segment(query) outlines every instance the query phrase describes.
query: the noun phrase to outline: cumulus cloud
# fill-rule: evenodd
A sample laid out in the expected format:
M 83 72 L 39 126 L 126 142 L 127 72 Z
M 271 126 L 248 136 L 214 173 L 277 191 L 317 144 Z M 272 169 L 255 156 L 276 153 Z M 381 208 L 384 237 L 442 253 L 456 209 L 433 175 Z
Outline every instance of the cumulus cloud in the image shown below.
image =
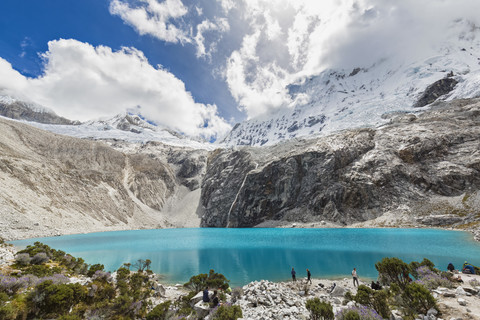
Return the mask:
M 187 9 L 180 0 L 167 0 L 160 2 L 153 0 L 138 0 L 136 6 L 130 5 L 128 1 L 122 0 L 111 0 L 109 9 L 111 14 L 117 15 L 128 24 L 135 28 L 140 35 L 149 34 L 161 40 L 174 43 L 181 42 L 189 42 L 190 39 L 187 33 L 182 28 L 175 26 L 175 21 L 183 16 L 187 13 Z
M 110 116 L 134 108 L 140 109 L 141 114 L 156 123 L 184 133 L 191 136 L 201 136 L 208 139 L 222 136 L 228 132 L 230 125 L 217 114 L 217 107 L 213 105 L 196 103 L 190 93 L 186 91 L 184 83 L 169 72 L 161 68 L 150 65 L 143 53 L 133 48 L 126 48 L 116 51 L 104 46 L 95 47 L 75 40 L 61 40 L 48 42 L 48 51 L 43 54 L 45 63 L 43 76 L 35 78 L 27 78 L 15 71 L 8 62 L 0 58 L 0 87 L 4 89 L 4 93 L 30 100 L 50 108 L 58 114 L 71 119 L 88 120 L 93 118 Z
M 213 22 L 208 19 L 205 20 L 197 26 L 197 33 L 194 39 L 197 48 L 196 53 L 197 58 L 202 57 L 206 58 L 211 59 L 212 53 L 216 51 L 216 47 L 218 43 L 222 38 L 222 34 L 229 30 L 230 27 L 226 18 L 216 18 L 215 22 Z M 208 43 L 208 48 L 206 44 L 206 43 Z
M 234 13 L 248 27 L 239 48 L 233 49 L 227 58 L 224 67 L 224 75 L 233 96 L 250 118 L 269 113 L 281 108 L 295 106 L 286 91 L 287 85 L 303 77 L 317 74 L 328 68 L 340 68 L 348 70 L 355 67 L 368 67 L 382 59 L 397 59 L 399 63 L 426 58 L 441 47 L 447 34 L 451 34 L 453 21 L 458 18 L 468 19 L 479 25 L 480 2 L 475 0 L 420 0 L 327 0 L 323 1 L 311 0 L 296 1 L 276 0 L 238 0 L 234 9 L 229 7 L 230 19 Z M 232 28 L 231 32 L 236 33 L 236 29 Z M 219 1 L 223 4 L 229 1 Z
M 226 18 L 216 17 L 208 18 L 196 25 L 192 21 L 191 17 L 187 17 L 190 11 L 200 17 L 204 15 L 204 8 L 198 5 L 193 6 L 189 8 L 184 5 L 181 0 L 140 0 L 136 1 L 128 0 L 111 0 L 109 9 L 111 14 L 119 16 L 124 22 L 131 26 L 141 35 L 150 35 L 160 40 L 173 43 L 191 44 L 195 45 L 197 58 L 201 57 L 207 59 L 211 59 L 211 53 L 216 50 L 216 46 L 222 37 L 222 34 L 229 30 L 229 25 Z M 226 13 L 234 6 L 229 1 L 221 0 L 222 13 Z M 185 22 L 187 19 L 189 23 Z

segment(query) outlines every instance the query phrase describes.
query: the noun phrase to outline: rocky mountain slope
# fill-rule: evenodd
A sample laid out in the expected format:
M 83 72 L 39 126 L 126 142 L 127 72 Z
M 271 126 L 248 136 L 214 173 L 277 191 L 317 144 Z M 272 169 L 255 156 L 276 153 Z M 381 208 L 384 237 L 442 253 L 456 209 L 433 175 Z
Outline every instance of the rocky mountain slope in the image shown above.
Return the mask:
M 199 220 L 195 212 L 199 197 L 197 175 L 201 175 L 206 151 L 200 150 L 177 149 L 159 144 L 144 145 L 138 150 L 128 153 L 118 151 L 104 143 L 57 135 L 20 123 L 0 118 L 0 216 L 0 234 L 6 238 L 18 238 L 59 234 L 123 229 L 198 226 Z M 161 158 L 144 151 L 150 148 L 156 149 Z M 188 218 L 180 219 L 182 212 L 187 212 Z M 183 156 L 187 151 L 192 155 L 187 159 Z M 130 149 L 135 147 L 129 144 Z M 189 208 L 193 204 L 194 209 Z
M 0 115 L 6 117 L 13 119 L 32 121 L 39 123 L 47 124 L 51 124 L 74 125 L 78 123 L 59 116 L 52 112 L 52 111 L 32 103 L 28 103 L 14 99 L 8 96 L 0 96 Z
M 476 100 L 458 100 L 450 103 L 439 103 L 430 110 L 420 115 L 402 113 L 390 115 L 389 124 L 377 129 L 359 129 L 343 131 L 323 138 L 304 140 L 292 140 L 269 147 L 246 147 L 238 150 L 224 149 L 210 155 L 203 184 L 201 200 L 205 210 L 202 220 L 202 227 L 250 227 L 271 221 L 312 222 L 324 220 L 345 224 L 374 219 L 389 211 L 407 212 L 416 215 L 430 217 L 423 222 L 427 224 L 448 225 L 453 223 L 479 221 L 480 215 L 480 102 Z
M 172 146 L 157 142 L 136 143 L 115 139 L 107 139 L 101 142 L 58 135 L 15 121 L 0 118 L 0 235 L 7 239 L 71 233 L 143 228 L 184 227 L 244 227 L 301 224 L 354 225 L 387 217 L 386 226 L 448 226 L 478 227 L 480 218 L 480 100 L 471 99 L 437 103 L 422 114 L 402 113 L 391 114 L 383 127 L 346 130 L 326 136 L 307 139 L 294 139 L 268 147 L 247 147 L 208 149 Z M 392 224 L 398 216 L 406 219 Z

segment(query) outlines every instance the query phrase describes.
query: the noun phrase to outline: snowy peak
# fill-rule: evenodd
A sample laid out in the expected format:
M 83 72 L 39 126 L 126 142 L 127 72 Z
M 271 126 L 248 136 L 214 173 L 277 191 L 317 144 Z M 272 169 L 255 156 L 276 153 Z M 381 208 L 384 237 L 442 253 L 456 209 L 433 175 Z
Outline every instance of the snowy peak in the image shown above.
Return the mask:
M 163 128 L 150 123 L 139 115 L 132 114 L 128 113 L 120 114 L 109 119 L 90 121 L 83 123 L 75 122 L 58 116 L 52 111 L 44 107 L 39 105 L 18 100 L 9 96 L 0 96 L 0 115 L 6 117 L 17 120 L 26 122 L 31 125 L 55 133 L 84 139 L 99 140 L 112 140 L 129 142 L 134 143 L 145 143 L 149 141 L 161 142 L 167 145 L 209 150 L 214 148 L 214 146 L 204 141 L 191 139 L 166 128 Z
M 370 66 L 358 66 L 351 69 L 327 69 L 319 74 L 302 78 L 286 87 L 287 91 L 291 97 L 292 106 L 281 109 L 270 119 L 251 119 L 235 126 L 223 142 L 227 145 L 250 145 L 255 146 L 272 145 L 286 139 L 316 135 L 322 135 L 345 129 L 363 127 L 376 127 L 389 122 L 389 114 L 400 112 L 422 112 L 424 107 L 438 100 L 449 100 L 461 98 L 474 98 L 480 96 L 480 28 L 472 27 L 467 21 L 459 20 L 455 24 L 451 35 L 437 48 L 421 56 L 406 58 L 392 57 L 380 60 Z

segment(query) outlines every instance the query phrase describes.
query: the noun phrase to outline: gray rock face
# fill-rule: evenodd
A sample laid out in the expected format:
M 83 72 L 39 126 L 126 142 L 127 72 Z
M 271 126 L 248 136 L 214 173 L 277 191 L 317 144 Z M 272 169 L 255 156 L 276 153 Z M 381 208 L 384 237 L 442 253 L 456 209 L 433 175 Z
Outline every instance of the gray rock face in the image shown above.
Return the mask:
M 118 151 L 104 143 L 56 135 L 21 123 L 0 119 L 0 181 L 0 214 L 2 218 L 0 225 L 0 235 L 6 239 L 96 231 L 184 226 L 183 221 L 191 221 L 196 217 L 195 209 L 198 205 L 198 196 L 189 196 L 190 189 L 184 186 L 196 180 L 197 189 L 204 172 L 207 151 L 149 145 L 141 147 L 134 152 L 125 153 Z M 194 204 L 194 209 L 178 206 L 186 195 Z M 179 162 L 190 162 L 195 170 L 186 172 Z M 180 218 L 175 217 L 184 214 L 179 211 L 191 210 Z
M 20 120 L 34 121 L 36 122 L 48 124 L 77 124 L 77 123 L 67 119 L 59 116 L 51 112 L 36 111 L 31 108 L 25 103 L 18 101 L 9 104 L 0 102 L 0 115 L 10 118 Z
M 422 107 L 434 102 L 440 97 L 450 92 L 454 89 L 458 82 L 458 81 L 450 77 L 446 77 L 448 78 L 441 79 L 435 82 L 426 88 L 424 92 L 414 106 L 415 107 Z
M 322 138 L 307 140 L 294 140 L 271 147 L 257 148 L 243 148 L 239 150 L 219 150 L 210 155 L 207 172 L 202 185 L 202 204 L 205 210 L 202 220 L 202 227 L 251 227 L 268 220 L 298 221 L 303 222 L 327 220 L 346 224 L 356 221 L 363 221 L 374 218 L 401 205 L 418 208 L 419 213 L 427 215 L 437 211 L 440 203 L 432 203 L 431 198 L 448 199 L 455 196 L 475 194 L 480 189 L 480 102 L 460 100 L 436 105 L 432 110 L 406 120 L 404 116 L 391 119 L 391 124 L 376 130 L 372 129 L 353 130 Z M 461 220 L 475 213 L 476 205 L 464 205 L 461 211 Z M 454 207 L 442 205 L 441 214 L 458 214 Z M 461 221 L 451 218 L 450 223 Z M 430 226 L 437 223 L 429 221 Z

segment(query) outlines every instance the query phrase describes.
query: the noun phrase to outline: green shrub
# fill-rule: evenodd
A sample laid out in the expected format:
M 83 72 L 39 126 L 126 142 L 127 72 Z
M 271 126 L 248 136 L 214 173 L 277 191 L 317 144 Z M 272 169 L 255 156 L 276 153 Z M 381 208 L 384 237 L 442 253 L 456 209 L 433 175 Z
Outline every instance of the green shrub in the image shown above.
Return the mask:
M 215 320 L 235 320 L 243 317 L 241 308 L 237 305 L 228 306 L 224 305 L 220 306 L 219 306 L 214 314 L 212 319 Z
M 207 287 L 210 288 L 217 288 L 225 290 L 229 287 L 228 281 L 224 275 L 219 273 L 215 273 L 213 269 L 211 269 L 208 274 L 201 274 L 194 276 L 192 276 L 188 282 L 183 285 L 193 291 L 198 292 L 202 290 Z
M 388 305 L 388 293 L 384 290 L 380 290 L 376 291 L 364 285 L 360 285 L 358 288 L 357 293 L 352 299 L 362 305 L 367 306 L 373 309 L 380 315 L 384 318 L 388 318 L 390 315 L 390 309 Z
M 435 268 L 435 266 L 433 262 L 426 258 L 424 258 L 422 262 L 420 262 L 412 261 L 409 266 L 410 268 L 410 272 L 415 279 L 418 279 L 419 276 L 417 270 L 418 269 L 421 267 L 425 267 L 429 269 L 429 270 L 433 272 L 437 273 L 441 272 L 439 270 Z
M 49 261 L 49 258 L 46 253 L 42 252 L 39 252 L 32 257 L 30 261 L 31 264 L 38 265 L 43 264 Z
M 356 311 L 350 310 L 343 315 L 343 320 L 360 320 L 360 316 Z
M 82 317 L 81 317 L 77 315 L 63 315 L 58 318 L 58 320 L 82 320 Z
M 196 295 L 196 292 L 192 291 L 186 295 L 179 298 L 174 302 L 174 305 L 177 310 L 177 315 L 187 317 L 192 314 L 196 312 L 195 311 L 192 307 L 191 303 L 190 303 L 192 298 Z
M 86 288 L 79 284 L 54 284 L 52 280 L 48 280 L 36 286 L 35 290 L 31 292 L 28 297 L 28 301 L 31 306 L 31 310 L 37 315 L 48 317 L 62 315 L 69 311 L 71 307 L 85 298 L 86 294 Z
M 404 309 L 404 313 L 410 316 L 414 316 L 418 314 L 426 314 L 429 309 L 436 306 L 435 299 L 431 294 L 429 290 L 422 285 L 414 282 L 407 284 L 406 288 L 401 295 L 402 301 L 402 305 Z
M 170 313 L 169 310 L 171 303 L 171 301 L 167 301 L 158 305 L 151 311 L 147 314 L 146 319 L 149 320 L 166 320 Z
M 30 264 L 31 257 L 30 256 L 28 253 L 19 253 L 15 256 L 16 264 L 19 266 L 26 266 Z
M 384 318 L 379 315 L 374 309 L 364 306 L 352 306 L 345 309 L 340 310 L 336 315 L 336 320 L 383 320 Z
M 91 266 L 90 267 L 87 273 L 87 276 L 92 277 L 95 273 L 97 271 L 103 271 L 104 269 L 104 265 L 102 264 L 95 264 Z
M 389 285 L 393 283 L 398 285 L 402 290 L 411 280 L 409 277 L 410 269 L 409 265 L 404 262 L 400 259 L 394 257 L 392 258 L 385 257 L 381 261 L 376 263 L 375 267 L 379 273 L 379 277 L 384 284 Z
M 23 271 L 24 274 L 30 274 L 39 277 L 44 277 L 51 276 L 55 273 L 53 269 L 46 265 L 31 265 L 24 268 Z M 57 271 L 59 270 L 54 270 Z
M 306 308 L 310 313 L 310 319 L 315 320 L 333 320 L 334 318 L 333 308 L 331 304 L 320 300 L 319 298 L 314 298 L 306 301 Z

